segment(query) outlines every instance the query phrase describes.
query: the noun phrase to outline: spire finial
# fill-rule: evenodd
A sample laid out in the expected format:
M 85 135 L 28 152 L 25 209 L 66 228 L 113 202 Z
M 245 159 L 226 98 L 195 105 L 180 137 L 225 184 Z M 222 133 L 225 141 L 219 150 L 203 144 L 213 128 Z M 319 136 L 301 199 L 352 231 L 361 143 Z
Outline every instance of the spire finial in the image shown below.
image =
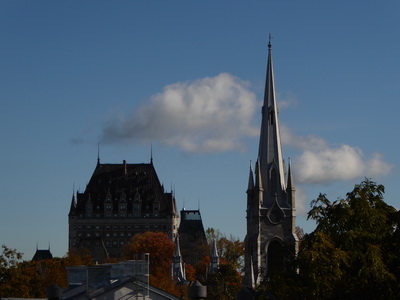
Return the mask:
M 150 159 L 150 163 L 153 164 L 153 151 L 152 142 L 151 145 L 151 154 L 150 152 L 151 156 Z
M 268 47 L 269 51 L 272 47 L 272 46 L 271 42 L 273 38 L 270 32 L 269 34 L 269 40 Z
M 99 152 L 100 154 L 99 146 L 100 148 L 99 143 L 98 141 L 98 154 L 97 163 L 99 166 L 100 162 L 100 155 Z

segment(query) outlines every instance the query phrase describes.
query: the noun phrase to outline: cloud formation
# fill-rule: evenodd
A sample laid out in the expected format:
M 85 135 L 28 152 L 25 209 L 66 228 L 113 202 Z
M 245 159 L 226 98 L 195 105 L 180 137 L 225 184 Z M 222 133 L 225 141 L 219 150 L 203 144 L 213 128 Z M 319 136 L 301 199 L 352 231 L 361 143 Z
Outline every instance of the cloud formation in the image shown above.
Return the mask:
M 260 133 L 258 127 L 254 127 L 251 123 L 255 111 L 258 107 L 255 94 L 249 90 L 248 83 L 227 73 L 222 73 L 214 77 L 208 77 L 188 82 L 180 82 L 166 86 L 162 92 L 151 97 L 148 103 L 144 104 L 130 115 L 110 120 L 103 129 L 102 142 L 108 143 L 129 141 L 142 142 L 160 142 L 166 145 L 178 146 L 187 152 L 216 152 L 232 150 L 243 150 L 244 146 L 243 139 L 249 136 L 256 136 Z
M 389 174 L 393 166 L 385 161 L 382 154 L 374 153 L 371 158 L 365 158 L 362 150 L 345 144 L 337 146 L 332 146 L 324 139 L 314 136 L 294 136 L 287 127 L 282 127 L 282 138 L 283 142 L 299 149 L 303 152 L 299 157 L 295 159 L 295 163 L 296 177 L 299 182 L 306 183 L 324 183 L 347 180 L 351 180 L 363 177 L 375 177 Z

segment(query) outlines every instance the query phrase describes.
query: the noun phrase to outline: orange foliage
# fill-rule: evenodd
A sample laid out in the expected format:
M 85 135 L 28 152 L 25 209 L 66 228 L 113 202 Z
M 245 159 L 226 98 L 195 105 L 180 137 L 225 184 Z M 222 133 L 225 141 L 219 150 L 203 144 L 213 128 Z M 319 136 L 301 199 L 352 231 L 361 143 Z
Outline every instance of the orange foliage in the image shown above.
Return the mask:
M 166 233 L 160 232 L 145 232 L 136 234 L 126 246 L 125 253 L 127 259 L 133 259 L 137 253 L 138 254 L 149 253 L 150 277 L 150 284 L 162 289 L 173 294 L 178 295 L 181 293 L 175 284 L 172 278 L 171 267 L 173 254 L 174 254 L 175 245 L 171 240 Z
M 192 265 L 188 264 L 185 265 L 185 270 L 186 280 L 192 282 L 196 281 L 196 270 Z
M 74 253 L 69 253 L 68 257 L 36 261 L 22 261 L 22 255 L 14 249 L 10 249 L 3 245 L 3 252 L 0 256 L 0 297 L 44 298 L 46 289 L 51 285 L 55 284 L 63 288 L 67 288 L 67 274 L 66 267 L 74 265 L 86 265 L 91 264 L 91 258 L 88 252 Z

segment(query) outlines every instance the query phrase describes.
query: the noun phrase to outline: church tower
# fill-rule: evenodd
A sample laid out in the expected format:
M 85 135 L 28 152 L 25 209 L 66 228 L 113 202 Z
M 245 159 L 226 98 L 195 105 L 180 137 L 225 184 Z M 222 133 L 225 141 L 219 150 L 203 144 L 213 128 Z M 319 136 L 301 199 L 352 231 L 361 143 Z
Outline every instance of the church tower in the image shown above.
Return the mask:
M 276 101 L 273 70 L 271 36 L 268 46 L 268 56 L 264 100 L 263 105 L 258 157 L 256 161 L 254 173 L 250 165 L 249 178 L 247 192 L 247 234 L 245 240 L 245 272 L 244 285 L 251 288 L 255 287 L 268 277 L 275 268 L 283 268 L 285 261 L 286 253 L 291 252 L 296 254 L 298 241 L 295 232 L 295 191 L 290 163 L 289 164 L 287 177 L 282 151 L 278 114 L 278 109 Z

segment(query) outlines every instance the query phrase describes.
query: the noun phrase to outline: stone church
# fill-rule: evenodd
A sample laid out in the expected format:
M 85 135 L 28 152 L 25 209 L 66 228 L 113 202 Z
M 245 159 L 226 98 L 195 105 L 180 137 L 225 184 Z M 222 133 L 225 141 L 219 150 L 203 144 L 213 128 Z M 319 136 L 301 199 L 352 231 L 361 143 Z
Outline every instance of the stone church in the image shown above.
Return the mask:
M 254 169 L 250 166 L 247 194 L 247 209 L 246 213 L 247 223 L 247 233 L 245 239 L 245 271 L 244 286 L 253 288 L 264 281 L 274 268 L 282 268 L 284 264 L 286 251 L 297 253 L 298 240 L 295 233 L 295 220 L 296 216 L 295 203 L 295 190 L 290 163 L 287 174 L 282 152 L 277 103 L 275 93 L 272 57 L 272 46 L 270 41 L 268 45 L 268 55 L 265 90 L 262 112 L 262 118 L 258 156 Z

